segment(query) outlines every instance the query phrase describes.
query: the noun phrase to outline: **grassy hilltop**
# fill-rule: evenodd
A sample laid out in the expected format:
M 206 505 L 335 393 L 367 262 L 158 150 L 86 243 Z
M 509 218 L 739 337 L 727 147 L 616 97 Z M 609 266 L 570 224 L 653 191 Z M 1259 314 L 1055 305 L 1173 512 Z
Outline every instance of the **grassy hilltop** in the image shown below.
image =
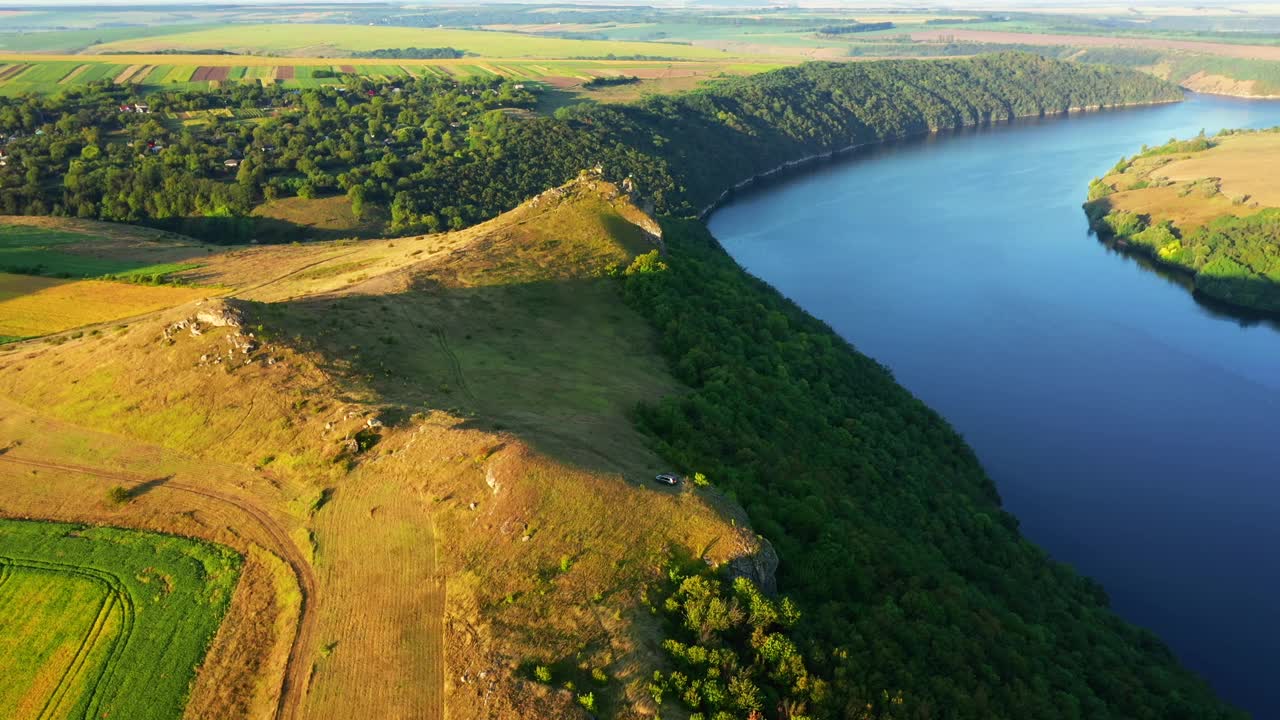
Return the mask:
M 1272 131 L 1226 131 L 1211 139 L 1203 136 L 1183 141 L 1174 140 L 1120 161 L 1106 176 L 1091 183 L 1086 209 L 1093 227 L 1100 234 L 1192 278 L 1194 291 L 1214 300 L 1249 309 L 1280 312 L 1280 196 L 1274 182 L 1273 168 L 1280 159 L 1280 132 Z
M 666 491 L 645 480 L 664 467 L 627 419 L 636 402 L 678 391 L 643 320 L 623 304 L 613 273 L 656 247 L 648 232 L 657 227 L 608 185 L 588 180 L 546 195 L 490 223 L 458 233 L 361 244 L 337 243 L 238 249 L 209 255 L 181 276 L 208 298 L 122 325 L 109 323 L 0 354 L 0 382 L 7 407 L 0 428 L 12 446 L 0 458 L 5 511 L 131 525 L 219 539 L 266 564 L 265 551 L 300 560 L 315 570 L 258 584 L 255 595 L 235 599 L 227 623 L 256 623 L 246 606 L 280 607 L 281 619 L 269 639 L 306 632 L 302 646 L 256 663 L 272 668 L 253 691 L 271 698 L 299 664 L 307 717 L 349 717 L 367 712 L 437 717 L 448 700 L 451 716 L 568 716 L 588 692 L 599 708 L 644 707 L 650 671 L 660 666 L 648 622 L 634 623 L 645 583 L 657 583 L 671 553 L 719 564 L 761 552 L 760 543 L 714 494 Z M 247 624 L 197 678 L 193 693 L 215 696 L 221 657 L 254 656 Z M 110 485 L 152 481 L 156 487 L 121 506 L 105 499 Z M 581 692 L 553 691 L 533 681 L 533 666 L 553 668 L 558 684 L 576 679 Z M 209 717 L 240 716 L 244 700 L 223 696 Z M 258 538 L 260 513 L 282 526 L 276 537 Z M 306 618 L 288 620 L 300 592 Z M 229 498 L 190 498 L 205 489 Z
M 1148 77 L 1013 54 L 966 61 L 810 65 L 639 105 L 583 107 L 551 118 L 502 111 L 504 85 L 422 86 L 422 95 L 361 84 L 358 92 L 305 91 L 279 121 L 180 134 L 163 152 L 127 140 L 156 128 L 91 96 L 78 111 L 122 126 L 95 138 L 35 99 L 0 106 L 26 124 L 1 196 L 30 214 L 62 208 L 59 218 L 0 218 L 0 327 L 24 338 L 0 346 L 0 507 L 2 514 L 188 536 L 227 547 L 243 557 L 239 580 L 191 685 L 184 717 L 710 718 L 1237 718 L 1155 638 L 1111 613 L 1104 591 L 1023 539 L 974 455 L 945 421 L 896 384 L 887 371 L 735 264 L 691 215 L 734 183 L 803 156 L 940 128 L 1092 107 L 1176 99 L 1177 89 Z M 243 242 L 262 206 L 305 218 L 305 201 L 385 204 L 394 236 L 272 244 Z M 231 173 L 221 163 L 229 145 L 243 142 L 263 154 Z M 663 470 L 685 473 L 689 482 L 671 489 L 651 479 Z M 91 219 L 102 214 L 159 226 L 127 228 Z M 37 156 L 66 166 L 13 172 Z M 170 230 L 213 229 L 209 243 Z

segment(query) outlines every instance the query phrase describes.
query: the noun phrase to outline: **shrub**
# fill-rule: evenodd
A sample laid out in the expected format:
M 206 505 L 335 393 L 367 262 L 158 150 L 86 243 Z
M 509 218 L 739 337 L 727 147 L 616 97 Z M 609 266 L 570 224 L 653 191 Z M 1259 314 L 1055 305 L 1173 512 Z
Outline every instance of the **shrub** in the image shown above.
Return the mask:
M 1102 220 L 1103 224 L 1110 233 L 1118 237 L 1127 238 L 1136 235 L 1145 229 L 1146 222 L 1140 215 L 1126 211 L 1115 211 L 1106 215 Z
M 539 681 L 545 683 L 552 683 L 552 673 L 549 667 L 539 665 L 534 670 L 534 677 Z
M 113 505 L 122 505 L 131 501 L 132 497 L 130 492 L 122 486 L 117 485 L 111 487 L 107 492 L 107 498 Z
M 660 258 L 658 250 L 654 250 L 647 253 L 642 254 L 636 257 L 634 261 L 628 266 L 624 273 L 627 277 L 638 274 L 646 274 L 664 271 L 669 268 Z

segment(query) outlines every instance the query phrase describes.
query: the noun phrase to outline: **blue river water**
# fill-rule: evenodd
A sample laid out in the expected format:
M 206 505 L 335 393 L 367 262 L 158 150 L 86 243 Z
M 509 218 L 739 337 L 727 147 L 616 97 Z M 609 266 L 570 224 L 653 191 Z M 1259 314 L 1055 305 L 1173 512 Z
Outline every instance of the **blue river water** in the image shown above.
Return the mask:
M 1280 322 L 1243 318 L 1198 303 L 1182 285 L 1090 237 L 1081 204 L 1089 181 L 1141 147 L 1207 130 L 1280 125 L 1280 103 L 1190 95 L 1185 103 L 1036 120 L 897 143 L 829 163 L 740 196 L 711 216 L 710 229 L 738 262 L 829 324 L 861 351 L 887 365 L 901 383 L 945 416 L 972 445 L 1028 537 L 1104 585 L 1120 615 L 1159 634 L 1185 663 L 1206 677 L 1225 698 L 1262 719 L 1280 716 L 1280 569 Z

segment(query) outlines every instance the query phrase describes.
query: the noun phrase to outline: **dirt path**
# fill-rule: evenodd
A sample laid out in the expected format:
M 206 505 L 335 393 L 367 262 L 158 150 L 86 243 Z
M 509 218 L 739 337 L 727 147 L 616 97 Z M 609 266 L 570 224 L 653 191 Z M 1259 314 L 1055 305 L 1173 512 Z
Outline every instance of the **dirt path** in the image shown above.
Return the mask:
M 446 356 L 460 390 L 470 399 L 474 401 L 476 398 L 468 384 L 460 362 L 448 343 L 446 335 L 443 330 L 436 330 L 434 333 L 442 350 Z
M 331 261 L 352 255 L 360 251 L 357 249 L 320 259 L 293 269 L 283 274 L 252 286 L 235 289 L 222 295 L 226 297 L 242 297 L 246 294 L 278 283 L 293 276 Z
M 1132 47 L 1162 50 L 1174 50 L 1227 57 L 1268 60 L 1280 60 L 1280 46 L 1235 44 L 1152 38 L 1095 36 L 1085 35 L 1025 33 L 984 30 L 941 29 L 910 33 L 913 41 L 939 41 L 948 39 L 958 41 L 1059 46 L 1098 47 Z
M 314 645 L 316 617 L 316 579 L 310 564 L 290 538 L 288 532 L 270 515 L 241 497 L 175 480 L 158 485 L 158 489 L 195 495 L 235 509 L 244 514 L 259 528 L 267 542 L 265 546 L 284 560 L 295 574 L 301 596 L 298 626 L 291 647 L 275 716 L 277 720 L 296 720 L 301 717 L 301 708 L 306 694 L 310 672 L 309 661 Z M 0 455 L 0 462 L 58 471 L 76 473 L 115 481 L 126 487 L 133 487 L 154 481 L 150 478 L 80 465 L 56 463 L 17 457 L 10 452 Z

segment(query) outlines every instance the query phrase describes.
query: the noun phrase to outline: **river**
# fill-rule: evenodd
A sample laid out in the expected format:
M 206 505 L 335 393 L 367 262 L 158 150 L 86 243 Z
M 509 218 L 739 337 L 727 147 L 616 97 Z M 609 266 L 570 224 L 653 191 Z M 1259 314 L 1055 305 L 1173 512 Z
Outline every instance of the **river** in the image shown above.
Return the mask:
M 1081 206 L 1089 181 L 1141 146 L 1227 127 L 1280 126 L 1280 103 L 1190 95 L 1185 103 L 1026 121 L 882 146 L 742 194 L 710 217 L 710 228 L 737 261 L 826 322 L 861 351 L 887 365 L 901 383 L 944 415 L 972 445 L 1028 537 L 1105 586 L 1118 613 L 1163 638 L 1186 665 L 1202 673 L 1225 698 L 1261 718 L 1280 718 L 1280 685 L 1272 676 L 1280 636 L 1280 323 L 1231 316 L 1200 304 L 1179 284 L 1091 238 Z

